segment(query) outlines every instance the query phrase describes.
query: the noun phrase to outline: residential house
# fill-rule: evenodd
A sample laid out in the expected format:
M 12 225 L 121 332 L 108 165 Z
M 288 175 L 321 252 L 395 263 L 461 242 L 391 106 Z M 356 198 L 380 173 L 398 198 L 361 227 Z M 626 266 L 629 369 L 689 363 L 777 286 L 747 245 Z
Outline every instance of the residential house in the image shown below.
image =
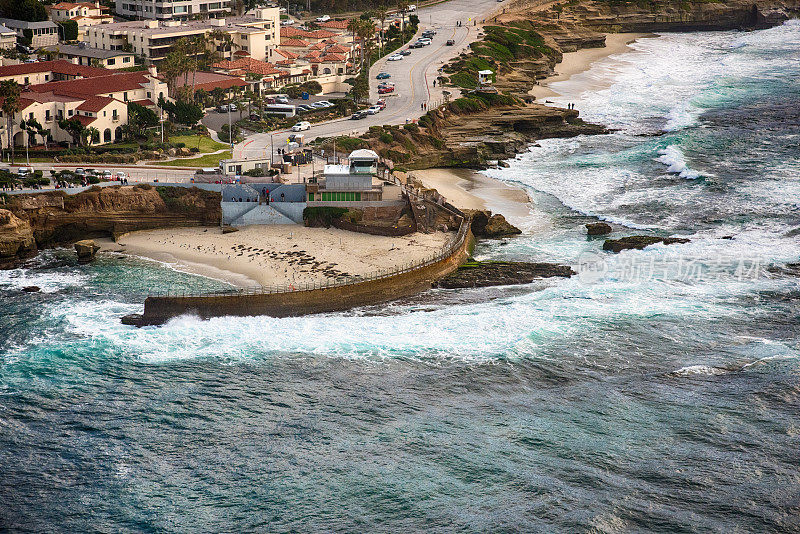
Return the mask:
M 31 22 L 12 19 L 0 18 L 0 24 L 14 31 L 18 37 L 27 38 L 31 39 L 31 46 L 34 48 L 57 44 L 59 40 L 58 25 L 51 21 Z
M 49 7 L 50 16 L 53 21 L 60 22 L 70 20 L 75 21 L 78 25 L 78 39 L 81 40 L 86 28 L 92 26 L 99 24 L 107 24 L 115 22 L 112 16 L 106 12 L 108 8 L 101 6 L 98 1 L 93 3 L 85 2 L 79 3 L 61 2 Z
M 23 86 L 43 84 L 49 82 L 71 80 L 106 75 L 112 72 L 105 69 L 76 65 L 70 62 L 61 60 L 43 61 L 31 63 L 23 63 L 15 65 L 8 65 L 0 67 L 0 81 L 12 80 Z
M 62 44 L 54 46 L 45 47 L 45 50 L 55 53 L 57 58 L 68 61 L 76 65 L 95 66 L 112 70 L 122 68 L 131 67 L 135 65 L 133 53 L 120 50 L 103 50 L 87 46 L 82 42 L 75 45 Z

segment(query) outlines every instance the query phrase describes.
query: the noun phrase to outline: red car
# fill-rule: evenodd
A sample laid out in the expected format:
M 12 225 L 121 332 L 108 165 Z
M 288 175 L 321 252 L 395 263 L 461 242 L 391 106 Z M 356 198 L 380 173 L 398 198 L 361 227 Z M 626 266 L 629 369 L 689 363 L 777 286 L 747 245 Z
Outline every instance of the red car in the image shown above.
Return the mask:
M 378 94 L 384 94 L 391 93 L 394 91 L 394 87 L 383 87 L 378 89 Z
M 381 109 L 385 109 L 386 107 L 386 100 L 384 99 L 379 99 L 378 101 L 377 99 L 376 105 L 380 107 Z

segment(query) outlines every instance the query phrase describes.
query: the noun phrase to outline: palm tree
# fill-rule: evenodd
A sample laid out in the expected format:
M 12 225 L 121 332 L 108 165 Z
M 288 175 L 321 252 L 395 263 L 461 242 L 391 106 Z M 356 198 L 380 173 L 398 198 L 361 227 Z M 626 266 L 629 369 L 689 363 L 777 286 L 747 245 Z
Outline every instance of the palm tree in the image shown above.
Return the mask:
M 397 0 L 397 8 L 401 15 L 401 32 L 404 32 L 405 28 L 405 15 L 408 8 L 409 4 L 407 0 Z
M 358 32 L 358 29 L 360 25 L 360 20 L 355 18 L 348 20 L 347 30 L 352 34 L 351 55 L 352 58 L 354 46 L 356 41 L 356 36 Z
M 357 33 L 361 41 L 361 68 L 363 71 L 365 54 L 368 59 L 368 68 L 369 66 L 369 55 L 367 52 L 375 33 L 375 27 L 372 21 L 361 20 L 357 29 Z
M 375 10 L 376 17 L 380 22 L 380 41 L 381 55 L 383 55 L 384 40 L 384 27 L 385 21 L 388 17 L 388 9 L 382 5 Z
M 8 143 L 11 153 L 11 163 L 14 164 L 15 153 L 14 149 L 13 134 L 14 115 L 19 111 L 21 88 L 15 81 L 11 80 L 0 81 L 0 96 L 3 100 L 1 108 L 6 117 L 6 123 Z

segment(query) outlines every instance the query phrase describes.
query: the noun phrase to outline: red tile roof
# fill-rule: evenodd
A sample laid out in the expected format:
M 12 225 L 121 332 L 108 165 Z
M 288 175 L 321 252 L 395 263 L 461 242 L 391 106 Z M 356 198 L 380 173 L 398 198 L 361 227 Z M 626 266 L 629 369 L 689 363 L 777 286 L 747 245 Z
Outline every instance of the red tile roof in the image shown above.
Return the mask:
M 90 117 L 83 115 L 75 115 L 69 119 L 75 119 L 85 126 L 87 126 L 93 122 L 98 118 L 96 117 Z
M 308 33 L 307 31 L 292 27 L 280 27 L 280 38 L 298 37 L 306 36 Z
M 249 87 L 250 84 L 238 78 L 215 73 L 201 71 L 196 73 L 194 89 L 197 90 L 202 89 L 209 92 L 218 87 L 224 89 L 228 89 L 234 87 Z
M 341 29 L 346 30 L 349 24 L 349 20 L 331 20 L 318 25 L 324 28 L 335 29 Z
M 76 108 L 78 110 L 90 112 L 97 112 L 101 110 L 109 104 L 115 100 L 109 97 L 97 96 L 91 96 Z
M 214 64 L 212 67 L 227 71 L 240 70 L 247 72 L 264 75 L 280 74 L 284 72 L 276 68 L 271 63 L 256 60 L 248 57 L 249 58 L 241 58 L 234 61 L 222 61 Z
M 289 38 L 281 41 L 280 46 L 293 47 L 308 47 L 309 43 L 300 39 Z
M 137 104 L 146 107 L 151 107 L 156 105 L 155 103 L 148 99 L 144 99 L 140 100 L 132 101 L 131 103 Z
M 67 10 L 79 7 L 86 7 L 92 9 L 98 9 L 95 5 L 91 3 L 74 3 L 62 2 L 52 6 L 52 9 L 63 10 Z
M 316 39 L 325 39 L 333 37 L 337 35 L 336 33 L 328 30 L 321 29 L 319 30 L 315 30 L 311 32 L 307 32 L 306 37 Z
M 37 73 L 51 72 L 70 76 L 91 77 L 100 76 L 113 73 L 113 71 L 106 69 L 77 65 L 65 60 L 56 60 L 54 61 L 43 61 L 32 63 L 24 63 L 16 65 L 9 65 L 0 67 L 0 78 L 5 77 Z
M 291 59 L 295 59 L 299 57 L 300 56 L 296 53 L 285 50 L 282 50 L 278 48 L 279 49 L 274 49 L 274 52 L 286 58 Z
M 64 81 L 50 82 L 32 86 L 29 90 L 37 92 L 45 92 L 52 91 L 75 96 L 76 95 L 88 96 L 141 89 L 144 84 L 148 83 L 147 71 L 113 73 L 114 71 L 107 71 L 110 75 Z

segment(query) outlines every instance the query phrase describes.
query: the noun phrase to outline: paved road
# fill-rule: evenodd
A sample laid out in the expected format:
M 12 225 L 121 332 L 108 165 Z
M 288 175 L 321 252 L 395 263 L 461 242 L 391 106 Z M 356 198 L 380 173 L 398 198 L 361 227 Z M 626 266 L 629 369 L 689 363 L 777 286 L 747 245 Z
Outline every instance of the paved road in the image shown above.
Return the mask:
M 417 14 L 420 19 L 420 33 L 426 29 L 433 28 L 438 32 L 431 45 L 423 48 L 415 49 L 401 61 L 391 62 L 381 58 L 370 70 L 371 91 L 370 98 L 373 103 L 378 97 L 376 75 L 382 71 L 391 73 L 391 81 L 396 84 L 394 93 L 387 96 L 387 107 L 379 114 L 357 121 L 346 118 L 313 125 L 309 131 L 303 132 L 307 141 L 320 137 L 348 135 L 360 135 L 373 125 L 400 124 L 419 118 L 425 111 L 421 108 L 424 102 L 430 109 L 442 101 L 441 90 L 437 85 L 435 89 L 431 86 L 439 68 L 462 51 L 477 38 L 481 20 L 506 4 L 493 0 L 452 0 L 419 10 Z M 288 134 L 286 130 L 254 134 L 234 148 L 234 158 L 256 158 L 269 157 L 271 145 L 277 148 L 285 146 Z M 455 40 L 455 46 L 445 46 L 448 39 Z M 476 18 L 479 25 L 473 25 Z M 462 27 L 456 26 L 460 20 Z

